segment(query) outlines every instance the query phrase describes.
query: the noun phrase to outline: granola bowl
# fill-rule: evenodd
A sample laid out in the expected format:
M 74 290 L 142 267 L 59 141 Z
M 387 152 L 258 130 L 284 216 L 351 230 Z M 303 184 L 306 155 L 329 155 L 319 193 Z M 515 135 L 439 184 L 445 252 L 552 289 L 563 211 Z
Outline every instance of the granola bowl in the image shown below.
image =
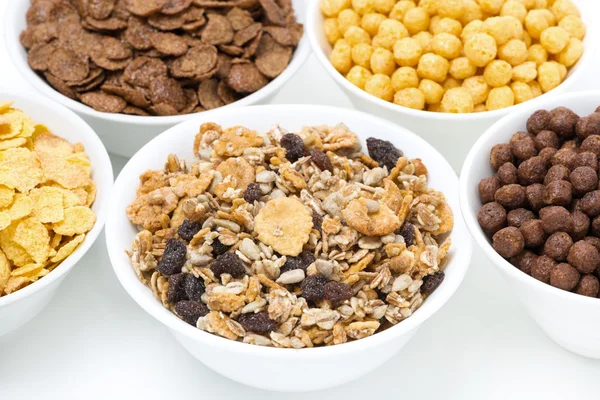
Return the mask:
M 129 294 L 147 312 L 166 325 L 175 337 L 195 357 L 209 368 L 233 380 L 247 385 L 275 391 L 295 392 L 323 389 L 356 379 L 382 364 L 397 353 L 417 331 L 420 325 L 443 306 L 458 288 L 470 264 L 471 246 L 458 206 L 457 177 L 443 157 L 422 139 L 405 129 L 373 116 L 355 111 L 327 106 L 283 105 L 283 106 L 260 106 L 243 108 L 234 111 L 222 110 L 178 125 L 165 132 L 149 143 L 133 157 L 125 167 L 116 181 L 116 191 L 111 203 L 112 212 L 105 227 L 108 250 L 116 276 Z M 419 289 L 424 280 L 414 281 L 406 275 L 397 282 L 404 288 L 413 281 L 413 294 L 421 300 L 414 306 L 415 312 L 410 316 L 410 301 L 403 305 L 406 319 L 399 315 L 400 309 L 392 306 L 390 318 L 397 318 L 396 325 L 372 334 L 381 325 L 376 318 L 354 317 L 358 324 L 348 329 L 348 343 L 344 326 L 332 327 L 340 318 L 338 311 L 327 310 L 326 300 L 315 300 L 325 308 L 313 308 L 309 311 L 306 299 L 311 292 L 311 297 L 323 299 L 323 294 L 316 291 L 322 276 L 334 277 L 342 269 L 333 261 L 332 248 L 327 253 L 330 260 L 315 260 L 310 251 L 308 255 L 303 250 L 296 258 L 295 255 L 302 249 L 302 242 L 285 263 L 276 266 L 277 277 L 271 275 L 270 268 L 283 258 L 279 253 L 292 254 L 287 246 L 298 246 L 298 235 L 311 235 L 305 229 L 307 223 L 311 234 L 317 235 L 312 228 L 315 223 L 309 207 L 319 201 L 305 193 L 298 197 L 277 198 L 274 194 L 276 190 L 285 193 L 271 185 L 273 197 L 270 194 L 263 208 L 256 200 L 249 199 L 246 203 L 252 185 L 252 191 L 261 185 L 249 183 L 243 199 L 232 200 L 239 205 L 261 207 L 254 224 L 258 227 L 268 220 L 278 225 L 274 230 L 256 228 L 268 236 L 268 231 L 274 234 L 259 240 L 260 249 L 252 255 L 252 235 L 245 235 L 243 240 L 238 239 L 237 244 L 225 242 L 226 238 L 220 234 L 230 235 L 226 232 L 240 231 L 240 226 L 229 222 L 205 219 L 206 227 L 200 231 L 200 223 L 193 229 L 195 216 L 206 216 L 200 211 L 204 206 L 199 207 L 195 200 L 204 201 L 202 196 L 211 196 L 213 202 L 217 198 L 210 194 L 211 188 L 188 204 L 197 204 L 190 209 L 186 204 L 184 214 L 190 212 L 188 218 L 177 229 L 179 239 L 169 239 L 165 248 L 164 242 L 160 245 L 162 234 L 173 235 L 176 233 L 168 228 L 160 231 L 160 226 L 152 228 L 152 223 L 147 228 L 139 228 L 130 221 L 131 215 L 142 216 L 135 211 L 137 207 L 127 208 L 134 201 L 138 204 L 141 199 L 142 209 L 151 210 L 143 204 L 148 200 L 153 203 L 166 205 L 165 201 L 172 189 L 160 184 L 159 189 L 151 189 L 148 196 L 143 195 L 136 200 L 136 191 L 141 174 L 149 170 L 156 170 L 142 178 L 145 182 L 161 182 L 167 171 L 180 171 L 171 176 L 172 181 L 192 179 L 190 188 L 204 185 L 216 176 L 215 171 L 203 171 L 202 168 L 211 168 L 212 162 L 205 162 L 191 168 L 198 178 L 184 177 L 180 173 L 183 167 L 182 160 L 192 161 L 195 152 L 205 159 L 211 157 L 211 152 L 202 151 L 207 143 L 223 126 L 223 135 L 232 134 L 232 138 L 213 141 L 215 154 L 225 151 L 236 151 L 232 146 L 261 132 L 280 138 L 275 140 L 287 145 L 296 135 L 284 135 L 284 127 L 288 132 L 298 132 L 307 126 L 339 125 L 330 137 L 343 130 L 343 136 L 351 140 L 350 146 L 356 150 L 359 143 L 364 147 L 365 141 L 375 131 L 381 144 L 385 139 L 399 145 L 408 157 L 419 157 L 422 161 L 412 160 L 410 166 L 426 165 L 429 171 L 429 185 L 445 194 L 447 200 L 442 201 L 454 211 L 454 226 L 450 235 L 454 243 L 460 243 L 448 252 L 434 245 L 430 235 L 413 229 L 414 236 L 388 235 L 391 241 L 397 240 L 398 249 L 406 249 L 406 240 L 424 247 L 424 240 L 431 245 L 429 251 L 444 252 L 444 272 L 440 272 L 440 264 L 436 264 L 437 277 L 446 276 L 440 286 L 423 301 Z M 190 240 L 189 246 L 199 246 L 209 250 L 216 257 L 210 268 L 198 269 L 200 279 L 206 277 L 201 286 L 197 282 L 187 287 L 192 290 L 185 295 L 190 300 L 194 297 L 196 301 L 180 301 L 173 307 L 170 299 L 180 289 L 177 282 L 183 274 L 186 281 L 199 278 L 192 274 L 177 273 L 182 270 L 176 263 L 170 277 L 161 276 L 164 266 L 177 259 L 185 262 L 186 246 L 181 240 Z M 249 296 L 243 298 L 252 301 L 252 311 L 260 311 L 255 306 L 266 310 L 265 301 L 258 298 L 255 290 L 258 287 L 259 294 L 263 287 L 265 296 L 273 307 L 267 315 L 266 311 L 252 315 L 257 316 L 238 323 L 233 318 L 242 321 L 228 312 L 242 304 L 225 306 L 224 303 L 210 296 L 220 296 L 219 292 L 232 290 L 240 295 L 240 288 L 253 288 L 251 292 L 243 292 Z M 383 306 L 376 315 L 380 318 L 389 309 L 383 301 L 376 299 L 377 295 L 357 274 L 354 283 L 357 286 L 337 282 L 331 287 L 336 297 L 346 290 L 350 289 L 349 297 L 346 297 L 344 310 L 350 315 L 353 313 L 351 304 L 357 307 L 367 306 L 357 298 L 347 300 L 356 290 L 369 294 L 370 304 L 378 306 L 367 312 L 375 313 L 375 308 Z M 387 263 L 378 273 L 365 272 L 364 275 L 374 288 L 390 285 L 386 292 L 402 288 L 394 289 Z M 250 161 L 259 164 L 260 170 L 256 178 L 259 183 L 274 174 L 265 170 L 260 165 L 265 159 L 259 155 L 269 151 L 248 148 L 244 152 Z M 344 265 L 349 276 L 356 274 L 372 260 L 375 253 L 365 250 L 359 258 L 368 260 L 363 264 L 356 262 L 350 268 L 349 261 Z M 241 160 L 243 157 L 229 158 L 218 165 L 229 164 L 229 160 L 235 160 L 231 174 L 241 177 L 239 170 L 246 169 L 249 162 Z M 337 232 L 357 232 L 348 227 L 342 228 L 337 219 L 325 214 L 322 218 L 322 227 L 337 225 Z M 290 173 L 291 163 L 279 164 L 278 158 L 285 156 L 277 149 L 277 155 L 267 160 L 281 166 L 279 170 L 282 177 Z M 302 324 L 308 328 L 302 333 L 301 330 L 296 331 L 303 338 L 291 338 L 289 330 L 299 323 L 299 313 L 306 311 Z M 169 226 L 168 215 L 149 215 L 134 223 L 143 225 L 153 219 L 159 224 L 166 223 Z M 327 313 L 331 318 L 319 322 L 323 329 L 314 326 L 315 321 L 310 322 L 309 313 Z M 288 261 L 303 262 L 303 257 L 313 258 L 307 264 L 311 266 L 292 267 L 284 273 Z M 258 322 L 267 322 L 265 337 L 252 333 L 257 331 L 251 324 Z M 211 228 L 213 221 L 228 228 L 213 227 L 219 234 L 208 233 L 213 247 L 206 240 L 208 236 L 204 236 Z M 285 217 L 269 214 L 269 211 L 286 202 L 287 207 L 280 209 Z M 184 308 L 192 302 L 202 315 L 190 314 Z M 214 189 L 220 200 L 227 193 L 240 197 L 233 191 Z M 323 178 L 331 177 L 331 172 L 340 173 L 339 167 L 321 172 Z M 208 253 L 191 256 L 196 262 L 202 264 Z M 158 265 L 151 261 L 154 253 L 164 255 Z M 316 161 L 313 148 L 310 157 L 302 156 L 303 162 Z M 222 287 L 215 275 L 218 273 L 230 286 Z M 274 143 L 268 136 L 260 136 L 267 147 Z M 396 154 L 396 159 L 406 167 L 407 158 Z M 238 245 L 238 251 L 228 252 L 227 244 Z M 331 162 L 337 166 L 340 160 L 330 153 Z M 292 148 L 286 147 L 286 156 L 292 159 Z M 237 303 L 241 296 L 225 294 Z M 310 324 L 316 334 L 312 339 L 308 333 Z M 210 210 L 218 212 L 221 216 L 227 214 L 218 207 Z M 184 252 L 176 254 L 172 251 L 179 246 Z M 326 150 L 330 139 L 325 138 L 323 150 Z M 342 243 L 343 235 L 331 243 Z M 241 322 L 249 331 L 244 336 Z M 369 157 L 359 158 L 372 165 Z M 280 326 L 276 333 L 274 317 Z M 293 307 L 298 317 L 291 318 Z M 171 222 L 183 209 L 173 214 Z M 304 249 L 308 246 L 319 246 L 305 242 Z M 303 278 L 302 285 L 292 286 Z M 403 198 L 408 206 L 409 194 Z M 186 322 L 168 308 L 174 309 Z M 375 223 L 372 229 L 380 229 L 381 227 Z M 363 337 L 359 331 L 361 327 L 365 329 Z M 325 343 L 336 343 L 334 346 L 324 346 Z M 154 251 L 152 241 L 159 245 Z M 203 300 L 214 310 L 210 312 Z M 347 135 L 349 129 L 357 135 Z M 140 229 L 153 229 L 154 235 L 148 230 L 140 231 Z M 256 268 L 256 273 L 244 268 Z M 282 285 L 297 293 L 288 292 Z M 228 131 L 225 127 L 238 127 Z M 377 209 L 383 213 L 384 205 Z M 139 274 L 146 284 L 142 283 L 137 274 Z M 313 187 L 311 183 L 303 192 Z M 138 189 L 143 193 L 148 192 L 143 188 Z M 262 243 L 272 243 L 273 248 Z M 295 159 L 304 153 L 296 153 Z M 426 175 L 420 175 L 423 183 Z M 354 248 L 356 237 L 350 246 Z M 226 324 L 218 326 L 218 320 Z M 325 286 L 326 297 L 329 283 Z M 222 181 L 216 180 L 218 188 Z M 375 168 L 380 173 L 384 168 Z M 129 255 L 124 250 L 131 248 Z M 217 335 L 204 331 L 207 330 L 219 334 Z M 243 279 L 231 280 L 235 276 Z M 196 143 L 194 152 L 191 144 Z M 249 128 L 238 130 L 239 126 Z M 167 170 L 164 161 L 168 159 Z M 376 326 L 369 332 L 369 326 Z M 381 226 L 389 223 L 381 221 Z M 297 297 L 302 289 L 302 297 Z M 303 284 L 309 281 L 311 286 Z M 262 261 L 251 262 L 262 258 Z M 381 242 L 373 247 L 381 246 Z M 201 132 L 197 130 L 202 125 Z
M 39 279 L 22 282 L 15 281 L 9 294 L 0 297 L 0 337 L 20 327 L 33 318 L 47 306 L 68 274 L 82 258 L 94 243 L 103 227 L 109 193 L 113 182 L 113 174 L 110 159 L 102 143 L 92 129 L 79 117 L 65 107 L 44 98 L 11 92 L 0 91 L 0 102 L 13 102 L 13 106 L 26 114 L 36 123 L 45 125 L 50 131 L 72 143 L 81 143 L 87 152 L 91 166 L 91 175 L 97 189 L 97 195 L 91 209 L 96 216 L 95 223 L 90 231 L 86 233 L 80 245 L 69 256 L 53 266 L 48 259 L 44 264 L 51 271 L 38 274 Z M 17 269 L 22 271 L 24 267 L 11 269 L 12 257 L 5 256 L 4 250 L 9 251 L 4 245 L 6 237 L 0 239 L 3 244 L 1 253 L 0 278 L 0 290 L 5 294 L 11 279 L 17 277 Z M 7 150 L 2 150 L 2 159 L 8 158 Z M 9 276 L 6 275 L 7 258 L 11 260 L 8 266 Z M 29 193 L 30 199 L 33 193 L 33 188 Z M 4 207 L 2 215 L 8 210 Z M 17 239 L 14 235 L 8 239 Z M 6 230 L 11 228 L 3 225 Z M 34 176 L 32 172 L 28 176 Z
M 99 135 L 109 152 L 123 156 L 130 157 L 146 143 L 161 132 L 177 124 L 195 117 L 194 113 L 181 115 L 161 116 L 149 116 L 120 114 L 103 112 L 98 111 L 79 101 L 74 100 L 60 93 L 30 67 L 27 52 L 20 43 L 20 34 L 27 26 L 25 16 L 32 2 L 28 0 L 15 0 L 6 9 L 4 33 L 8 52 L 10 58 L 25 79 L 37 90 L 44 95 L 74 111 L 88 123 Z M 285 69 L 265 86 L 249 95 L 222 107 L 233 108 L 255 104 L 265 104 L 270 102 L 282 88 L 300 69 L 310 54 L 309 45 L 304 34 L 297 46 L 289 63 Z M 297 19 L 300 23 L 304 22 L 306 4 L 305 0 L 293 0 L 293 5 Z

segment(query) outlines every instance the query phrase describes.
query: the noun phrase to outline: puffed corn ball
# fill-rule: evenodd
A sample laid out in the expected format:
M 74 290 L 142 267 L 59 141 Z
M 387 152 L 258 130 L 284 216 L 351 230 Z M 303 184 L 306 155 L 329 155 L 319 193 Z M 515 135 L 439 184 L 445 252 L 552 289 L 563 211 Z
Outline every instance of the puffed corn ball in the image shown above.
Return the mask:
M 528 101 L 554 89 L 566 79 L 569 71 L 582 57 L 584 50 L 583 41 L 587 32 L 579 11 L 572 0 L 319 0 L 324 20 L 324 34 L 331 46 L 330 61 L 333 67 L 342 74 L 355 86 L 381 99 L 404 107 L 435 112 L 463 113 L 492 111 Z

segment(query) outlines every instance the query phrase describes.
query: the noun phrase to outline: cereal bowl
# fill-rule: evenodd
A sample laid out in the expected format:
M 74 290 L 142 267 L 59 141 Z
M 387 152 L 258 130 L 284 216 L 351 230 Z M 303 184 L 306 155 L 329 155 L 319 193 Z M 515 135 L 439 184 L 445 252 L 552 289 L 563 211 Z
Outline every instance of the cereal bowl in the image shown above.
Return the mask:
M 201 116 L 172 128 L 150 142 L 131 159 L 118 177 L 106 230 L 107 245 L 112 265 L 119 280 L 127 292 L 143 309 L 169 328 L 177 340 L 195 357 L 211 369 L 237 382 L 263 389 L 292 392 L 316 390 L 338 385 L 362 376 L 391 358 L 417 331 L 420 325 L 444 305 L 459 286 L 467 270 L 471 255 L 471 246 L 461 219 L 457 199 L 457 177 L 443 157 L 427 143 L 409 131 L 378 118 L 351 110 L 319 106 L 286 105 L 282 106 L 260 106 L 218 111 L 209 115 Z M 421 307 L 409 318 L 388 329 L 367 338 L 333 346 L 299 349 L 287 349 L 257 346 L 230 340 L 210 334 L 186 323 L 161 304 L 150 290 L 138 278 L 125 251 L 139 231 L 129 220 L 125 210 L 135 198 L 140 174 L 149 169 L 161 169 L 168 155 L 172 153 L 188 160 L 193 158 L 191 145 L 201 123 L 212 122 L 226 126 L 241 125 L 264 133 L 277 124 L 290 131 L 299 130 L 304 126 L 335 125 L 342 121 L 357 134 L 363 147 L 368 136 L 375 131 L 378 138 L 393 141 L 409 158 L 413 154 L 421 158 L 428 167 L 430 186 L 444 193 L 454 213 L 455 225 L 451 234 L 453 242 L 460 244 L 450 251 L 445 270 L 446 278 L 440 287 L 428 297 Z M 278 371 L 277 377 L 264 371 Z
M 490 261 L 506 279 L 512 291 L 521 301 L 531 316 L 545 333 L 559 345 L 572 352 L 590 358 L 600 358 L 600 299 L 588 297 L 559 289 L 536 279 L 519 270 L 496 252 L 479 224 L 477 215 L 481 204 L 478 192 L 479 180 L 493 175 L 493 170 L 490 164 L 490 150 L 495 144 L 508 142 L 515 132 L 525 130 L 526 121 L 533 112 L 539 109 L 551 110 L 557 107 L 566 106 L 582 117 L 592 113 L 600 103 L 600 92 L 577 92 L 565 95 L 559 98 L 549 98 L 540 104 L 533 104 L 500 120 L 481 136 L 466 158 L 460 180 L 460 201 L 463 214 L 468 227 L 477 244 L 481 247 Z
M 22 30 L 26 28 L 25 16 L 31 2 L 27 0 L 16 0 L 6 10 L 5 38 L 8 51 L 11 59 L 21 73 L 34 88 L 46 96 L 60 103 L 74 111 L 86 121 L 99 135 L 106 146 L 109 152 L 128 157 L 131 156 L 152 138 L 165 130 L 181 122 L 194 118 L 195 114 L 190 114 L 170 116 L 143 116 L 107 113 L 97 111 L 80 102 L 71 99 L 58 92 L 36 73 L 30 67 L 27 60 L 27 53 L 20 43 L 19 36 Z M 256 104 L 267 104 L 299 70 L 306 60 L 310 52 L 308 42 L 304 34 L 297 47 L 289 64 L 283 72 L 261 89 L 239 100 L 223 107 L 232 108 Z M 304 22 L 305 10 L 306 5 L 304 0 L 293 0 L 297 18 L 300 23 Z
M 403 125 L 427 140 L 443 154 L 457 172 L 459 171 L 466 155 L 473 144 L 480 135 L 495 122 L 507 114 L 526 108 L 530 105 L 539 104 L 547 98 L 556 96 L 565 92 L 583 76 L 593 62 L 594 57 L 592 44 L 597 35 L 593 17 L 593 12 L 589 12 L 590 3 L 582 0 L 573 0 L 581 12 L 582 18 L 588 30 L 583 42 L 585 49 L 582 57 L 570 71 L 566 80 L 553 90 L 525 103 L 498 110 L 466 114 L 455 114 L 421 111 L 399 106 L 371 95 L 356 86 L 349 81 L 333 67 L 329 59 L 332 49 L 324 34 L 324 19 L 319 6 L 321 0 L 311 0 L 309 5 L 305 31 L 313 52 L 323 67 L 348 97 L 355 108 Z
M 111 163 L 107 153 L 100 140 L 94 132 L 83 120 L 70 110 L 47 99 L 3 91 L 0 95 L 0 101 L 13 101 L 15 107 L 20 109 L 38 123 L 46 125 L 51 131 L 73 143 L 80 142 L 84 145 L 91 162 L 92 176 L 97 188 L 97 196 L 92 208 L 96 216 L 95 224 L 78 248 L 47 275 L 23 288 L 0 298 L 0 336 L 16 329 L 35 317 L 52 299 L 60 285 L 71 270 L 80 260 L 94 243 L 103 227 L 109 195 L 113 181 L 113 175 Z

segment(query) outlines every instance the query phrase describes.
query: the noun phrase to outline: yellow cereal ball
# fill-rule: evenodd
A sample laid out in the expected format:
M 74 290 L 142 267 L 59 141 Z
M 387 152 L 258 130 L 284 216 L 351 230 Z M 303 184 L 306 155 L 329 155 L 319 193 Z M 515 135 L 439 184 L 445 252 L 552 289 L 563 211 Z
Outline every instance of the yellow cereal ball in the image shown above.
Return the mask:
M 371 39 L 368 33 L 363 29 L 357 26 L 351 26 L 345 31 L 344 38 L 351 46 L 355 46 L 360 43 L 364 43 L 369 44 L 371 43 Z
M 558 54 L 558 62 L 567 67 L 571 67 L 579 60 L 582 55 L 584 50 L 584 46 L 580 40 L 575 38 L 571 38 L 568 44 L 562 52 Z
M 530 87 L 534 98 L 541 96 L 543 93 L 543 92 L 540 85 L 536 80 L 529 82 L 529 85 Z
M 411 35 L 414 35 L 421 31 L 425 31 L 428 29 L 430 21 L 430 17 L 426 10 L 420 7 L 416 7 L 408 10 L 405 14 L 403 19 L 403 23 L 406 28 Z
M 514 82 L 509 86 L 514 95 L 514 100 L 515 104 L 519 104 L 527 101 L 533 99 L 533 94 L 530 87 L 527 83 L 519 82 Z
M 547 29 L 550 25 L 547 19 L 542 10 L 535 9 L 528 12 L 528 13 L 525 19 L 525 26 L 528 32 L 534 40 L 539 40 L 541 33 Z
M 433 38 L 432 34 L 426 31 L 423 31 L 411 37 L 414 39 L 418 41 L 422 48 L 424 53 L 426 52 L 430 52 L 431 50 L 431 43 Z
M 392 75 L 391 79 L 391 83 L 394 91 L 398 91 L 407 88 L 416 88 L 419 83 L 419 78 L 417 73 L 415 69 L 410 67 L 401 67 L 395 71 Z
M 364 90 L 370 94 L 386 101 L 393 101 L 394 91 L 392 87 L 391 80 L 389 76 L 381 74 L 376 74 L 367 79 Z
M 365 31 L 369 33 L 372 37 L 376 35 L 382 22 L 388 18 L 385 15 L 377 13 L 367 13 L 362 17 L 360 25 Z
M 542 9 L 539 11 L 541 11 L 547 20 L 550 27 L 551 26 L 555 26 L 557 21 L 554 15 L 550 10 L 546 9 Z
M 562 20 L 565 16 L 570 15 L 580 16 L 580 13 L 577 7 L 569 0 L 558 0 L 554 2 L 551 8 L 551 11 L 554 15 L 557 21 Z
M 466 79 L 475 75 L 477 71 L 477 66 L 470 60 L 466 57 L 460 57 L 451 61 L 450 64 L 449 72 L 452 77 L 456 79 L 462 80 Z
M 479 20 L 475 20 L 467 24 L 462 31 L 461 36 L 461 40 L 465 41 L 467 37 L 473 34 L 478 33 L 484 33 L 483 26 L 483 21 Z
M 486 33 L 475 33 L 468 36 L 465 41 L 464 50 L 465 55 L 478 67 L 485 67 L 490 61 L 494 60 L 497 54 L 497 47 L 496 42 L 493 37 Z
M 347 9 L 340 12 L 337 18 L 338 20 L 338 26 L 343 35 L 351 27 L 359 27 L 361 19 L 360 15 L 351 9 Z
M 423 110 L 425 106 L 425 98 L 423 93 L 417 88 L 408 88 L 400 90 L 394 96 L 393 102 L 398 105 L 405 107 L 419 110 Z
M 329 17 L 334 17 L 338 15 L 342 10 L 349 8 L 351 4 L 351 0 L 321 0 L 320 9 L 324 16 Z
M 488 111 L 486 105 L 483 103 L 479 103 L 481 104 L 477 104 L 474 108 L 474 110 L 473 112 L 477 113 L 484 112 Z
M 356 65 L 361 66 L 365 68 L 370 69 L 370 63 L 371 57 L 373 53 L 373 49 L 372 46 L 366 43 L 360 43 L 353 47 L 352 48 L 352 60 Z
M 352 58 L 351 54 L 352 50 L 351 46 L 343 39 L 339 39 L 334 46 L 334 47 L 330 56 L 330 62 L 339 72 L 343 74 L 347 74 L 352 66 Z
M 535 62 L 531 61 L 527 61 L 520 65 L 514 67 L 512 74 L 512 79 L 519 82 L 528 83 L 536 79 L 537 75 L 537 66 Z
M 374 12 L 374 1 L 372 0 L 352 0 L 352 7 L 355 11 L 361 15 L 365 15 L 367 13 Z
M 371 69 L 374 74 L 382 74 L 390 76 L 392 75 L 396 68 L 396 64 L 395 62 L 393 53 L 389 50 L 382 48 L 375 48 L 371 57 L 370 63 Z
M 494 60 L 485 67 L 483 76 L 487 83 L 492 87 L 499 87 L 507 85 L 511 81 L 512 75 L 512 68 L 510 64 L 505 61 L 501 60 Z
M 474 108 L 474 102 L 472 97 L 469 91 L 462 87 L 457 87 L 449 90 L 445 93 L 443 97 L 441 102 L 442 108 L 445 112 L 452 113 L 469 113 L 473 112 Z
M 544 9 L 548 8 L 548 0 L 536 0 L 535 3 L 535 8 L 541 9 L 544 8 Z
M 561 80 L 562 81 L 566 78 L 568 71 L 567 67 L 564 65 L 556 61 L 550 61 L 550 63 L 552 63 L 556 65 L 559 71 L 560 76 Z
M 567 45 L 569 41 L 569 35 L 566 30 L 560 27 L 550 27 L 543 31 L 540 37 L 540 44 L 551 54 L 557 54 L 561 52 Z
M 426 104 L 438 104 L 441 100 L 444 93 L 443 87 L 438 83 L 428 79 L 423 79 L 420 83 L 418 89 L 423 93 Z
M 507 86 L 502 86 L 504 87 L 493 88 L 490 92 L 486 101 L 486 106 L 489 111 L 500 109 L 512 106 L 515 104 L 515 99 L 513 91 Z
M 356 86 L 364 90 L 366 82 L 373 74 L 367 69 L 363 67 L 357 65 L 352 67 L 346 76 L 349 81 Z
M 496 15 L 499 13 L 504 2 L 504 0 L 477 0 L 477 2 L 483 10 L 484 11 L 490 14 Z
M 462 87 L 468 90 L 472 97 L 474 102 L 478 104 L 485 102 L 489 94 L 491 88 L 486 82 L 483 76 L 479 75 L 480 76 L 475 76 L 465 79 L 463 83 L 462 82 Z
M 438 0 L 419 0 L 418 2 L 418 6 L 424 9 L 428 12 L 428 14 L 432 16 L 437 14 L 437 8 Z
M 500 13 L 501 16 L 512 16 L 518 19 L 522 23 L 524 23 L 527 14 L 527 10 L 524 4 L 517 0 L 508 0 L 502 7 Z
M 540 85 L 543 92 L 546 93 L 559 86 L 562 81 L 560 71 L 558 67 L 555 63 L 550 62 L 546 62 L 538 67 L 538 81 Z
M 528 48 L 528 54 L 527 61 L 531 61 L 535 62 L 538 66 L 542 64 L 548 60 L 548 53 L 541 44 L 535 44 Z
M 507 16 L 505 17 L 491 17 L 485 20 L 483 24 L 483 28 L 484 32 L 492 36 L 495 40 L 498 46 L 500 46 L 508 42 L 512 38 L 520 38 L 522 35 L 522 25 L 517 19 L 511 16 Z
M 463 0 L 437 0 L 437 12 L 439 16 L 457 19 L 464 13 L 464 4 Z
M 454 88 L 461 87 L 463 82 L 452 77 L 448 77 L 442 84 L 444 91 L 447 91 Z
M 516 39 L 511 39 L 510 41 L 503 45 L 499 47 L 498 52 L 498 58 L 507 62 L 513 66 L 519 65 L 526 61 L 528 54 L 528 50 L 526 45 L 523 41 Z
M 448 33 L 454 35 L 458 37 L 461 36 L 462 30 L 462 26 L 460 22 L 454 19 L 448 18 L 441 18 L 435 26 L 431 31 L 434 35 L 441 33 Z
M 412 1 L 403 0 L 396 3 L 393 8 L 389 14 L 389 18 L 395 19 L 399 21 L 403 20 L 405 14 L 408 10 L 416 7 L 416 4 Z
M 326 38 L 331 45 L 334 45 L 338 40 L 342 38 L 342 34 L 339 29 L 338 22 L 336 18 L 328 18 L 324 20 L 324 31 Z
M 408 66 L 413 67 L 417 65 L 422 54 L 423 54 L 423 50 L 419 42 L 413 38 L 407 37 L 400 40 L 394 45 L 393 52 L 394 57 L 399 66 Z
M 463 13 L 459 16 L 459 20 L 462 25 L 466 25 L 471 22 L 477 20 L 484 20 L 484 14 L 482 9 L 479 5 L 475 0 L 464 0 L 464 9 Z
M 449 67 L 449 61 L 443 57 L 432 53 L 428 53 L 423 55 L 419 61 L 418 65 L 417 70 L 419 77 L 432 80 L 438 82 L 443 82 L 446 78 L 448 73 Z
M 377 35 L 373 39 L 373 43 L 372 43 L 374 47 L 383 47 L 389 50 L 392 50 L 395 43 L 399 40 L 403 38 L 408 36 L 408 32 L 402 23 L 396 20 L 392 19 L 387 19 L 381 23 Z
M 396 2 L 396 0 L 373 0 L 374 7 L 375 11 L 384 14 L 389 14 L 393 8 Z
M 442 18 L 441 16 L 437 15 L 430 18 L 430 21 L 428 30 L 433 34 L 435 34 L 434 31 L 435 28 L 439 22 Z
M 561 19 L 558 25 L 566 31 L 568 32 L 571 37 L 581 40 L 583 40 L 585 36 L 586 32 L 586 28 L 582 21 L 578 16 L 574 15 L 568 15 Z
M 527 31 L 523 31 L 523 35 L 522 39 L 528 49 L 532 44 L 533 40 L 531 36 Z
M 447 33 L 441 33 L 434 36 L 431 44 L 433 52 L 449 60 L 459 57 L 462 51 L 462 42 L 455 36 L 451 34 Z
M 427 111 L 432 112 L 443 113 L 444 111 L 440 101 L 440 103 L 438 104 L 427 105 Z

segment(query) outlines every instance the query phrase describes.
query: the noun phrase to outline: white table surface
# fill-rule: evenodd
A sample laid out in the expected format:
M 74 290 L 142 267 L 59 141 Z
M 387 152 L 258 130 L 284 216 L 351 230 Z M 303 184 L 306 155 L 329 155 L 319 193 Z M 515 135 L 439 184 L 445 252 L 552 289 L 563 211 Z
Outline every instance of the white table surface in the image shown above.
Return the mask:
M 568 353 L 549 340 L 528 316 L 507 285 L 479 250 L 475 250 L 472 265 L 463 285 L 443 309 L 426 322 L 408 345 L 393 359 L 362 379 L 336 388 L 309 394 L 284 394 L 261 391 L 235 383 L 210 371 L 179 346 L 163 326 L 139 308 L 120 286 L 110 266 L 103 234 L 67 278 L 57 296 L 37 318 L 19 330 L 0 340 L 0 399 L 104 399 L 108 398 L 165 399 L 281 399 L 304 400 L 308 397 L 331 400 L 372 398 L 429 399 L 598 399 L 600 395 L 600 361 L 590 360 Z M 349 102 L 311 56 L 301 72 L 285 86 L 276 99 L 276 103 L 315 103 L 351 107 Z M 25 92 L 34 91 L 11 65 L 0 37 L 0 88 L 16 88 Z M 578 89 L 600 89 L 600 81 L 595 74 L 577 84 Z M 120 157 L 112 157 L 116 174 L 128 160 Z M 11 0 L 0 0 L 0 17 L 4 6 Z M 600 57 L 598 61 L 592 71 L 600 71 Z M 265 371 L 276 379 L 277 371 Z

